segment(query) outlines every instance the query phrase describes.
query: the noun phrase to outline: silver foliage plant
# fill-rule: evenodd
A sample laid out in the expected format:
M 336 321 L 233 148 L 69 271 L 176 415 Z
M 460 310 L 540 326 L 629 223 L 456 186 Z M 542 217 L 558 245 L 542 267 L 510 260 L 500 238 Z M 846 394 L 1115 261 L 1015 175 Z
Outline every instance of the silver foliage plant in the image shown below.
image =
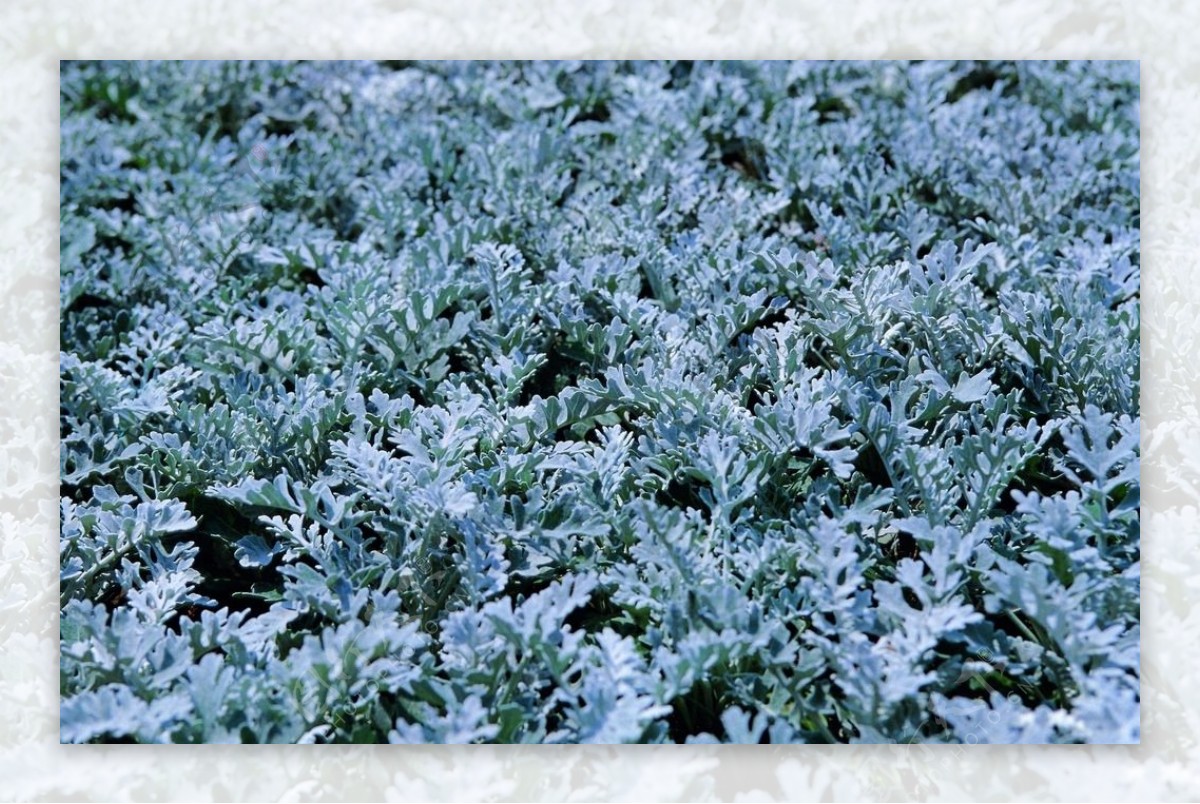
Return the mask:
M 61 735 L 63 742 L 1138 742 L 1139 735 L 1139 143 L 1136 63 L 72 63 L 62 66 L 61 475 Z

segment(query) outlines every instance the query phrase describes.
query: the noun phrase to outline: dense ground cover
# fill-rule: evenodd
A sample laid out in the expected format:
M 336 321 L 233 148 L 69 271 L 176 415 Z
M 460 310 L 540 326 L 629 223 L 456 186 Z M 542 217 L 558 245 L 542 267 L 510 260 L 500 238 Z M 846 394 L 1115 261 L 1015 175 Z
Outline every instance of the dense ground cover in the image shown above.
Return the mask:
M 61 720 L 63 741 L 942 742 L 1129 742 L 1139 740 L 1139 203 L 1138 75 L 1136 63 L 522 63 L 388 63 L 63 63 L 61 167 Z

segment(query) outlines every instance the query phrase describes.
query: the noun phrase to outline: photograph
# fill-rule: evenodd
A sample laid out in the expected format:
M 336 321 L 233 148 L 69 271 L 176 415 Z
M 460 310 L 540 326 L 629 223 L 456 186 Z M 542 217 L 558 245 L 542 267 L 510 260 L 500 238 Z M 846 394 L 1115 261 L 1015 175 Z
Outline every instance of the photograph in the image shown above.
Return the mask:
M 59 739 L 61 743 L 1137 744 L 1141 742 L 1140 66 L 1134 61 L 113 61 L 59 61 Z

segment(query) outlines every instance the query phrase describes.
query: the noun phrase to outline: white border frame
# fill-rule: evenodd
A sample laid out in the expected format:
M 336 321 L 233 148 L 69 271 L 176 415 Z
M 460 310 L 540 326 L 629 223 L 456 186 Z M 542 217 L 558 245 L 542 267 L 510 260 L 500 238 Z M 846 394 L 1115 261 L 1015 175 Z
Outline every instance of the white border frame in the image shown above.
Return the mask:
M 1177 0 L 1095 0 L 1078 3 L 996 2 L 829 2 L 662 0 L 623 3 L 618 0 L 351 0 L 337 4 L 306 0 L 88 3 L 9 0 L 0 7 L 0 182 L 0 482 L 0 799 L 432 800 L 741 800 L 878 799 L 1195 800 L 1200 798 L 1200 684 L 1194 681 L 1200 636 L 1200 514 L 1200 282 L 1188 276 L 1200 241 L 1195 212 L 1200 186 L 1200 60 L 1193 46 L 1200 6 Z M 1140 58 L 1142 63 L 1143 293 L 1143 745 L 1130 747 L 906 746 L 390 747 L 183 747 L 67 746 L 58 745 L 57 561 L 58 67 L 59 58 L 395 57 L 506 58 L 720 57 L 725 58 Z

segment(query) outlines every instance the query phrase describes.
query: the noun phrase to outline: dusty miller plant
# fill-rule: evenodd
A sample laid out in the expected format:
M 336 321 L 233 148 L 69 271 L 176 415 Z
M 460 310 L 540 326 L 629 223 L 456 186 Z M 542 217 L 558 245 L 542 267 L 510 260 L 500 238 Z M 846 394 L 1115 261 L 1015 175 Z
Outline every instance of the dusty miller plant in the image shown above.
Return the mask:
M 61 227 L 61 735 L 64 742 L 1138 742 L 1139 734 L 1139 143 L 1136 63 L 71 63 L 62 66 Z

